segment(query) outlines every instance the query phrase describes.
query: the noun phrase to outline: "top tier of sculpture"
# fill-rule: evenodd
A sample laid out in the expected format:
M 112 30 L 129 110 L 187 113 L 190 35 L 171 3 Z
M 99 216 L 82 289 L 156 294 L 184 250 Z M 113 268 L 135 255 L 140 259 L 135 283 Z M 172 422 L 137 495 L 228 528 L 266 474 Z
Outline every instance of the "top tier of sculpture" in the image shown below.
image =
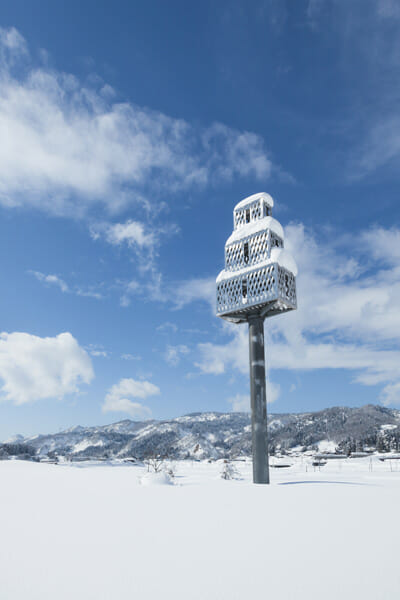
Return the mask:
M 266 317 L 297 308 L 295 279 L 297 268 L 291 254 L 284 249 L 284 232 L 279 222 L 272 217 L 273 199 L 269 194 L 259 193 L 246 198 L 237 204 L 234 209 L 234 230 L 225 245 L 225 267 L 217 277 L 217 315 L 234 322 L 247 321 L 249 316 L 256 314 Z
M 271 216 L 274 202 L 271 196 L 266 193 L 258 193 L 246 198 L 237 204 L 234 209 L 234 228 L 235 230 L 239 229 L 245 225 L 256 221 L 267 216 Z

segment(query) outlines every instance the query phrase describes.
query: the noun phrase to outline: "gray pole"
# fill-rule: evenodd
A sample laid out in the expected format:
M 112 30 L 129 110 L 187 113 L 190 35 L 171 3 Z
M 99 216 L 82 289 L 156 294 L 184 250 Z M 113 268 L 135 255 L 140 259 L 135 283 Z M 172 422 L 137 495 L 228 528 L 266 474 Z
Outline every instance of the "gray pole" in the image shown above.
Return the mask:
M 264 318 L 259 316 L 248 317 L 249 329 L 250 378 L 252 421 L 252 442 L 253 464 L 253 482 L 261 484 L 269 484 L 268 446 L 267 437 L 266 385 L 265 370 L 264 337 Z

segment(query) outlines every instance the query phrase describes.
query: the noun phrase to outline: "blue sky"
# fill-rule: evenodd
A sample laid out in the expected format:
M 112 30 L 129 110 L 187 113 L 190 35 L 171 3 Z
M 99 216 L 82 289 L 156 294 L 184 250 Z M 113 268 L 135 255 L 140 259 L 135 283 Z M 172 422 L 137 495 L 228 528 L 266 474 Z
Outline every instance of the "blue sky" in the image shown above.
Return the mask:
M 244 197 L 263 190 L 275 197 L 274 216 L 285 226 L 285 243 L 299 263 L 297 312 L 270 319 L 266 325 L 270 410 L 276 412 L 314 410 L 333 405 L 360 405 L 371 402 L 394 406 L 400 404 L 400 283 L 399 174 L 400 152 L 400 7 L 392 0 L 333 2 L 328 0 L 229 2 L 78 2 L 58 3 L 42 0 L 39 6 L 16 0 L 0 7 L 0 258 L 2 281 L 0 300 L 0 437 L 57 430 L 78 424 L 100 424 L 124 418 L 165 418 L 196 411 L 244 410 L 248 404 L 247 327 L 229 325 L 214 317 L 215 277 L 222 267 L 224 243 L 232 230 L 232 207 Z

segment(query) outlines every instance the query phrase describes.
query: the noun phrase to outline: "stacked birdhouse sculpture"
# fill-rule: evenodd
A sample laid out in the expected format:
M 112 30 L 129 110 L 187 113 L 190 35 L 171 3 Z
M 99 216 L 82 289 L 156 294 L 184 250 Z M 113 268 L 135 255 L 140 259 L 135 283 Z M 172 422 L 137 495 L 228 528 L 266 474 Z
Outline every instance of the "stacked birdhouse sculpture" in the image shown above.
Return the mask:
M 296 288 L 297 266 L 289 251 L 284 249 L 284 232 L 279 222 L 271 216 L 274 202 L 271 196 L 265 193 L 258 193 L 242 200 L 234 207 L 234 230 L 225 245 L 225 267 L 217 277 L 217 316 L 234 323 L 248 322 L 249 330 L 251 407 L 252 411 L 253 476 L 254 483 L 269 483 L 266 402 L 265 361 L 264 342 L 264 318 L 297 309 Z

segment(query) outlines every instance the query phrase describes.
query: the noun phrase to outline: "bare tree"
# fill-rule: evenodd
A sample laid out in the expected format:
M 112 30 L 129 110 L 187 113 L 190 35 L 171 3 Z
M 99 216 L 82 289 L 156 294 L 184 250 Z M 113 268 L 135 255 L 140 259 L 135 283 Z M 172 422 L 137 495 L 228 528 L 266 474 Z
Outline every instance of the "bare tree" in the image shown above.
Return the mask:
M 221 478 L 227 480 L 236 479 L 239 475 L 237 470 L 233 463 L 229 461 L 225 460 L 227 461 L 224 461 L 223 466 L 221 472 Z
M 168 456 L 163 455 L 153 452 L 149 452 L 144 459 L 144 463 L 147 467 L 147 471 L 149 472 L 151 471 L 157 473 L 163 470 L 165 466 L 165 462 Z

